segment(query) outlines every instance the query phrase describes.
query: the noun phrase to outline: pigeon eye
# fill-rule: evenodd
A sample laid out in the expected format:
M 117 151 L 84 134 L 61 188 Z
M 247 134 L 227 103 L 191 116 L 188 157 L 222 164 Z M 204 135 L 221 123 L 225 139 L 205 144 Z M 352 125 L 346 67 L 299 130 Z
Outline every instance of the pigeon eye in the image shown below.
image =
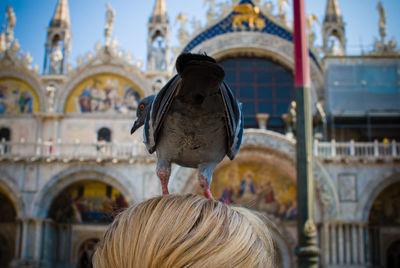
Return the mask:
M 145 106 L 143 103 L 139 105 L 139 109 L 142 110 L 144 110 Z

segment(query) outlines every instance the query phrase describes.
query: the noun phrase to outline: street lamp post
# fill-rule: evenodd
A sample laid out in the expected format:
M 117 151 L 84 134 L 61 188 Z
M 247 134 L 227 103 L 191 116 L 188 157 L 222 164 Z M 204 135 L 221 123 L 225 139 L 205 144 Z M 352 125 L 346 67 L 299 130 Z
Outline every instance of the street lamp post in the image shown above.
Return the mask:
M 298 267 L 318 267 L 318 261 L 319 251 L 316 238 L 317 230 L 313 218 L 314 190 L 312 168 L 312 119 L 311 114 L 310 89 L 309 52 L 308 54 L 307 41 L 305 30 L 305 19 L 304 0 L 293 0 L 294 6 L 294 43 L 295 65 L 295 90 L 296 112 L 296 139 L 297 171 L 298 199 L 298 246 L 296 249 L 296 254 L 298 258 Z

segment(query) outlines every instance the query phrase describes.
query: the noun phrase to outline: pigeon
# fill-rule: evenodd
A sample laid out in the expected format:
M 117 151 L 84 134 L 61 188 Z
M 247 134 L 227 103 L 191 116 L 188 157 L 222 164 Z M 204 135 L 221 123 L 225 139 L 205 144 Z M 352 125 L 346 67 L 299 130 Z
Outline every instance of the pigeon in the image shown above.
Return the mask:
M 150 155 L 156 150 L 157 158 L 156 172 L 161 182 L 163 194 L 169 194 L 168 183 L 171 172 L 171 164 L 174 163 L 184 167 L 199 168 L 198 180 L 206 198 L 213 198 L 209 187 L 212 181 L 212 174 L 217 165 L 226 156 L 233 160 L 240 148 L 243 132 L 243 122 L 242 105 L 237 100 L 224 80 L 225 72 L 215 59 L 204 54 L 183 53 L 177 58 L 176 65 L 177 72 L 158 93 L 144 98 L 138 103 L 137 118 L 132 127 L 131 134 L 144 124 L 143 133 L 144 143 Z

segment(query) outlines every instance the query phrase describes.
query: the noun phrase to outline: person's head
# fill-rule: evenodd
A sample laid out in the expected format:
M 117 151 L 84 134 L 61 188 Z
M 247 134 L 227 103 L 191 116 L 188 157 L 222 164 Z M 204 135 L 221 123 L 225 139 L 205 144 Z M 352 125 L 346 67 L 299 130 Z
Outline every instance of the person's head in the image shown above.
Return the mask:
M 220 202 L 195 195 L 188 194 L 186 195 L 167 195 L 156 197 L 130 207 L 120 214 L 108 228 L 96 251 L 93 262 L 95 268 L 115 267 L 122 268 L 139 267 L 143 268 L 154 267 L 195 267 L 275 267 L 274 243 L 269 229 L 260 217 L 244 208 L 232 207 Z

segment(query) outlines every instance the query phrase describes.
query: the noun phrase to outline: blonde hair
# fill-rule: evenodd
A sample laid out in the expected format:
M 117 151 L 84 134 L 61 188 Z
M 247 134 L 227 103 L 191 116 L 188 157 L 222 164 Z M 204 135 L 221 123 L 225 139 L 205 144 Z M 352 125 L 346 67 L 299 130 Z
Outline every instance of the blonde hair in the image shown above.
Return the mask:
M 132 206 L 121 213 L 109 227 L 100 242 L 95 254 L 93 263 L 95 268 L 133 268 L 168 267 L 173 268 L 190 267 L 274 267 L 274 245 L 271 234 L 268 228 L 260 217 L 244 208 L 232 207 L 220 202 L 195 195 L 188 194 L 186 195 L 167 195 L 156 197 Z

